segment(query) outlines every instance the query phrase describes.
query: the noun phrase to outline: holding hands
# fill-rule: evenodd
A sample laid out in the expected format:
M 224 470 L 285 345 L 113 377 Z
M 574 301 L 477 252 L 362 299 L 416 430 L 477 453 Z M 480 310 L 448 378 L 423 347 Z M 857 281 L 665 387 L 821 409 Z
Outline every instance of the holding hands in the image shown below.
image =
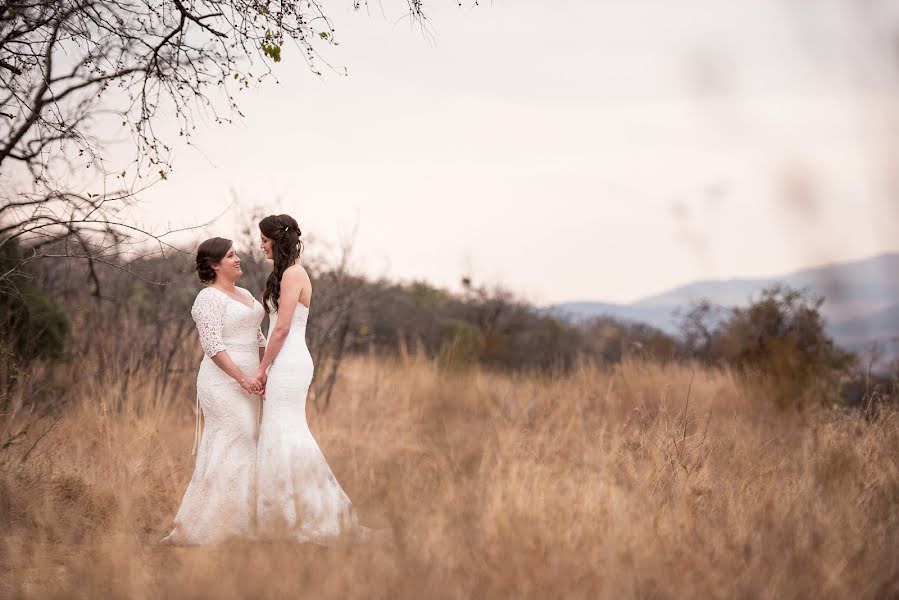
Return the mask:
M 240 385 L 247 393 L 260 396 L 264 395 L 265 389 L 264 383 L 260 384 L 257 378 L 244 377 L 244 378 L 240 380 Z
M 267 380 L 267 374 L 264 370 L 260 370 L 253 376 L 243 376 L 239 381 L 240 387 L 249 394 L 262 396 L 264 397 Z
M 252 380 L 259 388 L 261 390 L 260 395 L 264 396 L 265 390 L 267 383 L 267 374 L 265 370 L 261 369 L 256 373 L 256 377 Z

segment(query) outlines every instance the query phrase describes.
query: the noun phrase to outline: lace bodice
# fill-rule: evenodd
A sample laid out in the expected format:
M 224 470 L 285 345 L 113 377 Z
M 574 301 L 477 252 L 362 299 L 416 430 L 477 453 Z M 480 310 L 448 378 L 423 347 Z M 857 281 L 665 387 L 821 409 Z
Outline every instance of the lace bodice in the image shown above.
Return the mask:
M 197 544 L 216 543 L 229 538 L 244 538 L 254 536 L 255 510 L 255 475 L 261 399 L 242 390 L 238 383 L 209 358 L 226 350 L 234 365 L 244 373 L 255 373 L 260 363 L 258 347 L 266 344 L 259 327 L 264 315 L 262 305 L 254 300 L 248 291 L 238 288 L 239 293 L 247 296 L 246 303 L 215 288 L 205 288 L 197 295 L 191 313 L 195 321 L 205 356 L 200 364 L 197 376 L 197 416 L 195 444 L 196 465 L 175 518 L 175 526 L 164 542 L 176 544 Z M 200 437 L 200 414 L 207 426 Z
M 207 287 L 199 292 L 192 307 L 191 314 L 196 324 L 202 348 L 206 356 L 211 358 L 218 353 L 230 349 L 247 350 L 255 338 L 257 347 L 266 347 L 266 341 L 259 326 L 263 311 L 262 307 L 248 291 L 242 288 L 236 288 L 254 302 L 251 309 L 243 303 L 230 297 L 218 289 Z

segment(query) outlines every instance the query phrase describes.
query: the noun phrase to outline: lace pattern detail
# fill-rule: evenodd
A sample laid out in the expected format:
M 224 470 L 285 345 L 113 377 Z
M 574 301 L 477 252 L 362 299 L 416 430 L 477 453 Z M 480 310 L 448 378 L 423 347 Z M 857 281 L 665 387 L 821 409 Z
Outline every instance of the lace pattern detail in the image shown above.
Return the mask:
M 236 288 L 252 301 L 252 308 L 214 288 L 205 288 L 198 293 L 191 311 L 197 328 L 204 354 L 211 358 L 220 352 L 229 350 L 246 350 L 248 343 L 253 349 L 266 347 L 267 343 L 256 318 L 261 311 L 261 306 L 247 289 Z M 247 340 L 243 333 L 245 324 L 255 329 L 255 343 Z M 233 305 L 234 318 L 225 318 L 229 307 Z
M 263 348 L 267 347 L 267 340 L 261 329 L 261 326 L 257 328 L 257 345 L 259 348 Z M 245 293 L 250 298 L 254 305 L 254 310 L 258 301 L 257 301 L 250 291 L 243 288 L 238 287 L 238 289 Z
M 344 534 L 364 535 L 368 529 L 359 524 L 354 506 L 335 477 L 308 426 L 305 413 L 307 395 L 314 371 L 313 361 L 306 344 L 305 337 L 309 311 L 304 305 L 298 305 L 292 319 L 290 330 L 282 348 L 270 368 L 259 436 L 256 471 L 257 481 L 257 525 L 260 538 L 286 538 L 301 541 L 315 541 L 324 543 Z M 280 318 L 277 312 L 271 312 L 272 330 Z
M 199 437 L 194 471 L 174 520 L 174 530 L 163 541 L 174 544 L 201 544 L 214 543 L 230 538 L 253 537 L 255 529 L 256 480 L 255 474 L 260 407 L 260 397 L 248 394 L 209 358 L 204 358 L 200 363 L 197 379 L 197 402 L 206 426 Z M 250 306 L 214 288 L 207 288 L 199 292 L 192 310 L 205 355 L 209 357 L 226 350 L 233 361 L 244 373 L 254 373 L 259 367 L 258 334 L 264 313 L 261 303 L 254 301 Z
M 191 314 L 196 324 L 201 344 L 205 355 L 211 358 L 220 352 L 227 350 L 223 337 L 224 315 L 228 299 L 226 295 L 206 287 L 198 293 L 191 310 Z
M 258 396 L 249 395 L 208 358 L 201 361 L 197 379 L 197 402 L 207 425 L 198 443 L 196 466 L 175 518 L 174 529 L 164 542 L 178 544 L 208 544 L 231 538 L 279 538 L 326 543 L 344 534 L 367 536 L 370 531 L 359 523 L 355 508 L 334 475 L 307 424 L 305 413 L 306 397 L 315 368 L 305 341 L 308 308 L 298 305 L 288 335 L 269 372 L 264 410 Z M 261 304 L 254 300 L 252 308 L 214 288 L 206 288 L 198 294 L 192 312 L 207 358 L 227 349 L 234 362 L 246 373 L 254 373 L 260 364 L 256 345 L 265 341 L 259 334 L 264 312 Z M 277 324 L 278 314 L 272 313 L 272 328 Z

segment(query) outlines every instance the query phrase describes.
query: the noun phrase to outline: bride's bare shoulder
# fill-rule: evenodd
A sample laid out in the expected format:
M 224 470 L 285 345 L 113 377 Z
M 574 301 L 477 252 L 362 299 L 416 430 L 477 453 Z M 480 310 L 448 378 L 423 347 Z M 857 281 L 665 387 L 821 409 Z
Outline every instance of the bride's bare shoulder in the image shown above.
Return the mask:
M 289 279 L 295 281 L 304 281 L 309 280 L 309 275 L 305 268 L 297 263 L 292 265 L 285 270 L 282 276 L 282 282 Z

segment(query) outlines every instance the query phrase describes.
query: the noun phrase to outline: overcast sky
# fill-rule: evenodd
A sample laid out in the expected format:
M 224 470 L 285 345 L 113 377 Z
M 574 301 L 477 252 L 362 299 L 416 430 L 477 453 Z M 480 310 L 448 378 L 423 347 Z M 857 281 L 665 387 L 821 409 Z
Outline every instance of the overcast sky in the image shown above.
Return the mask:
M 814 264 L 899 250 L 899 196 L 887 177 L 898 164 L 896 71 L 880 61 L 879 30 L 888 21 L 856 19 L 845 10 L 852 1 L 822 0 L 785 9 L 786 0 L 640 0 L 572 1 L 496 0 L 459 8 L 453 0 L 431 0 L 429 36 L 409 27 L 398 2 L 385 0 L 354 14 L 349 1 L 330 3 L 339 46 L 322 51 L 331 63 L 347 67 L 349 75 L 312 76 L 299 53 L 289 50 L 274 69 L 281 83 L 265 82 L 238 97 L 245 118 L 233 126 L 201 125 L 194 147 L 176 146 L 173 173 L 148 193 L 141 218 L 154 223 L 191 224 L 213 216 L 233 199 L 296 216 L 305 232 L 331 244 L 357 227 L 354 263 L 370 275 L 406 280 L 416 278 L 453 288 L 465 273 L 480 283 L 501 284 L 538 303 L 583 299 L 630 301 L 694 279 L 772 275 Z M 248 215 L 236 207 L 209 231 L 229 238 Z

